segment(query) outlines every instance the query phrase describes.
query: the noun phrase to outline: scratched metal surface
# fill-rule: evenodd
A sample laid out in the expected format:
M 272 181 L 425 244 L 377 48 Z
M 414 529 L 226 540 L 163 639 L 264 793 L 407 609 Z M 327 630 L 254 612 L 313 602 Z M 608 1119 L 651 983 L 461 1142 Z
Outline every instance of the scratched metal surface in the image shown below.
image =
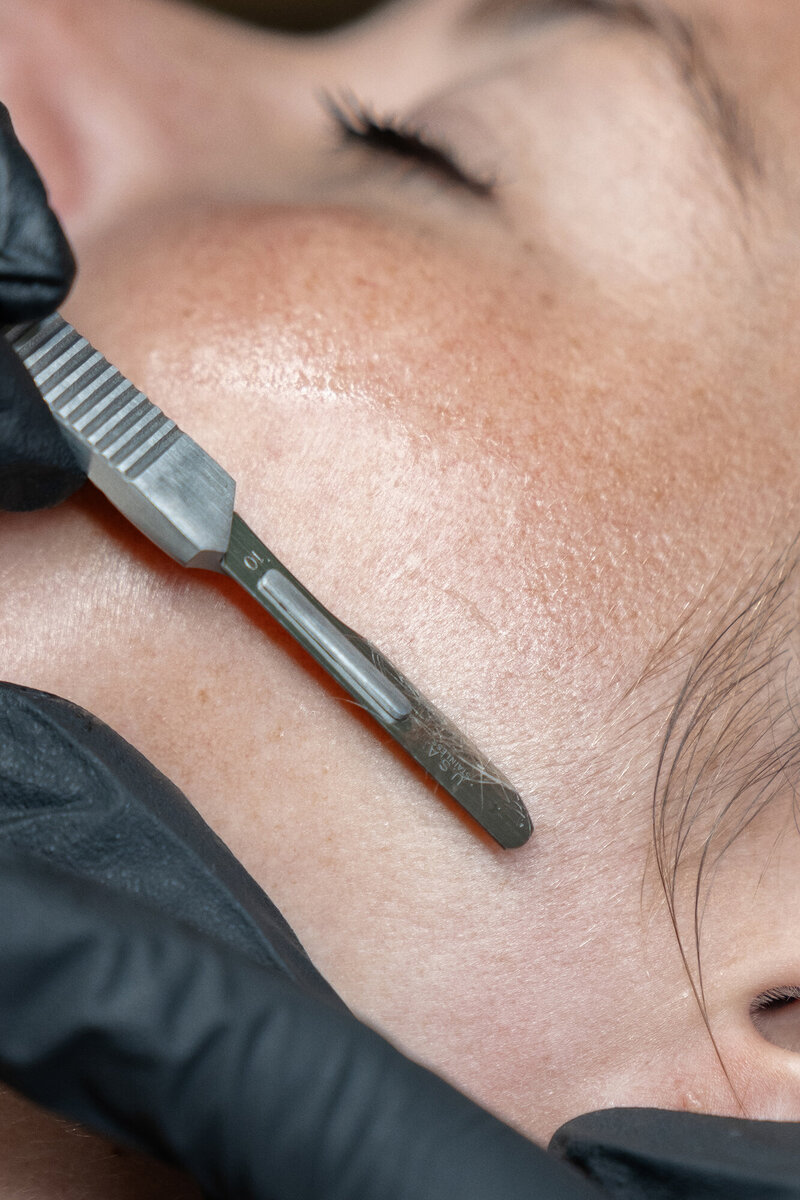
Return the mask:
M 532 825 L 525 804 L 512 785 L 492 763 L 388 661 L 379 650 L 324 609 L 315 598 L 288 571 L 235 513 L 229 546 L 222 563 L 222 571 L 230 575 L 282 624 L 308 652 L 441 787 L 501 845 L 509 850 L 523 845 L 531 835 Z M 275 573 L 283 576 L 289 588 L 306 599 L 308 607 L 316 608 L 347 649 L 345 653 L 330 653 L 331 639 L 317 635 L 302 618 L 298 623 L 281 603 L 272 604 L 272 588 L 263 589 L 262 582 Z M 366 660 L 367 669 L 352 669 L 351 660 Z

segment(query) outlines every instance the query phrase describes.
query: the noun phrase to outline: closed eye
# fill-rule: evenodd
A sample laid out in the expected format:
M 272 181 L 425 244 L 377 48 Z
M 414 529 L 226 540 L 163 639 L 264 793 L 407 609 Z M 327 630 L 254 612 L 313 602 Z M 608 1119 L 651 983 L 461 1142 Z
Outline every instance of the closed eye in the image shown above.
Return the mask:
M 757 1031 L 769 1042 L 784 1049 L 796 1052 L 800 1051 L 800 987 L 793 984 L 770 989 L 756 997 L 750 1005 L 750 1017 Z
M 371 151 L 419 166 L 444 182 L 455 185 L 480 198 L 492 198 L 495 187 L 494 179 L 473 174 L 463 168 L 452 150 L 431 138 L 424 127 L 417 127 L 392 115 L 380 116 L 350 94 L 338 100 L 327 94 L 323 96 L 323 103 L 347 143 L 359 145 Z

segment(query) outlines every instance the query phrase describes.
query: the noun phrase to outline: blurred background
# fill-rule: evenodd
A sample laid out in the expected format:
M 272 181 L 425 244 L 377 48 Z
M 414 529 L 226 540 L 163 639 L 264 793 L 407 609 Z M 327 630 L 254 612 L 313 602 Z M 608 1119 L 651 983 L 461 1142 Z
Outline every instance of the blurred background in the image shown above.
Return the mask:
M 380 5 L 376 0 L 193 0 L 198 6 L 212 9 L 262 25 L 281 30 L 307 32 L 327 29 L 361 16 Z

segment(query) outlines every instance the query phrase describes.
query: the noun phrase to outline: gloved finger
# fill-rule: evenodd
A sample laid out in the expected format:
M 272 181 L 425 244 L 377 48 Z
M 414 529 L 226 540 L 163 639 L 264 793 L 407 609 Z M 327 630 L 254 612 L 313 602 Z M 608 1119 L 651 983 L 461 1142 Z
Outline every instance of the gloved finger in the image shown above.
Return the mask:
M 573 1164 L 606 1189 L 609 1195 L 626 1200 L 763 1200 L 800 1200 L 800 1125 L 650 1109 L 614 1109 L 580 1116 L 557 1131 L 549 1148 Z
M 49 206 L 45 189 L 32 163 L 16 137 L 7 109 L 0 103 L 0 326 L 37 318 L 52 312 L 68 293 L 75 274 L 75 262 L 64 233 Z M 0 334 L 0 509 L 25 510 L 50 506 L 64 500 L 82 484 L 86 476 L 62 436 L 55 421 L 21 363 Z
M 115 1137 L 157 1153 L 191 1172 L 211 1197 L 247 1200 L 400 1200 L 596 1200 L 601 1193 L 572 1170 L 499 1122 L 347 1015 L 300 992 L 285 978 L 104 888 L 19 860 L 3 849 L 0 862 L 0 1075 L 31 1098 Z
M 79 465 L 51 413 L 20 360 L 0 332 L 0 509 L 19 511 L 48 507 L 65 500 L 85 481 L 86 473 Z
M 345 1007 L 311 963 L 296 936 L 272 902 L 180 792 L 124 739 L 84 709 L 54 695 L 0 682 L 0 843 L 27 855 L 42 858 L 80 878 L 97 881 L 137 897 L 258 961 L 283 972 L 286 977 L 322 1001 Z
M 68 293 L 75 275 L 75 262 L 66 238 L 48 203 L 46 192 L 38 173 L 17 138 L 7 109 L 0 103 L 0 324 L 11 324 L 41 317 L 55 310 Z

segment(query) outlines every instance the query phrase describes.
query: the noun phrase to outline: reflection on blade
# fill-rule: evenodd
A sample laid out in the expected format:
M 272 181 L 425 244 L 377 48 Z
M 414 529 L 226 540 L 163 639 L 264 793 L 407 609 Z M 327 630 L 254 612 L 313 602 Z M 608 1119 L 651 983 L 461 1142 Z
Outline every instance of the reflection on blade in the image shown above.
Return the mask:
M 399 672 L 374 646 L 334 617 L 283 566 L 238 516 L 234 513 L 230 543 L 220 568 L 239 582 L 410 755 L 422 768 L 505 849 L 523 846 L 533 832 L 530 817 L 520 797 L 506 778 L 440 713 Z

